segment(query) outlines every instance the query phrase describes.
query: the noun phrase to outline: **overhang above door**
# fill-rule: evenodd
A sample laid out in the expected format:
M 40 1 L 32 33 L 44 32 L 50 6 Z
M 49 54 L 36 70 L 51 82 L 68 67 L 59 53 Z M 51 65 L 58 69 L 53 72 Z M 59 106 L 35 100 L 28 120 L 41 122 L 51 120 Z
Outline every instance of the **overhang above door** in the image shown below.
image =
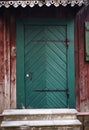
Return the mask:
M 14 6 L 15 8 L 19 6 L 22 6 L 24 9 L 28 4 L 28 6 L 33 7 L 36 5 L 39 5 L 40 7 L 44 5 L 48 6 L 49 7 L 51 5 L 57 6 L 56 7 L 60 5 L 65 6 L 67 6 L 69 4 L 72 6 L 76 5 L 81 6 L 84 4 L 85 5 L 87 5 L 89 2 L 89 0 L 21 0 L 23 1 L 16 0 L 18 1 L 14 0 L 13 1 L 9 0 L 11 1 L 5 0 L 7 1 L 3 0 L 1 1 L 0 2 L 0 7 L 5 6 L 7 8 L 11 6 Z

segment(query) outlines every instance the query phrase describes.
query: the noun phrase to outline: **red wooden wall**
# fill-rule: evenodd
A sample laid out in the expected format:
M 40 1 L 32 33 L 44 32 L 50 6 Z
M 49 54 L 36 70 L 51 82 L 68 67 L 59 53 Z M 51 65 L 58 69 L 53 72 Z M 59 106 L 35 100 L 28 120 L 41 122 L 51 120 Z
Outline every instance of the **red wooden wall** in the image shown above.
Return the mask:
M 84 27 L 85 21 L 89 21 L 89 7 L 84 7 L 86 8 L 83 8 L 77 13 L 75 21 L 75 57 L 76 73 L 76 102 L 77 106 L 76 104 L 78 110 L 83 111 L 88 111 L 89 109 L 89 62 L 86 62 L 85 59 L 85 33 L 84 34 L 85 30 Z
M 4 40 L 3 33 L 3 20 L 1 15 L 0 18 L 0 113 L 3 109 L 4 101 L 3 103 L 4 99 L 4 45 L 3 38 Z
M 1 9 L 0 12 L 1 15 L 2 13 L 2 17 L 0 14 L 0 114 L 4 109 L 15 108 L 16 108 L 16 41 L 15 34 L 16 36 L 15 29 L 15 21 L 13 17 L 8 14 L 8 10 L 5 11 L 5 8 L 3 13 L 3 9 Z
M 89 21 L 89 7 L 84 8 L 83 6 L 81 10 L 79 7 L 61 7 L 56 8 L 52 6 L 53 7 L 47 8 L 49 7 L 44 7 L 40 8 L 36 7 L 33 8 L 27 7 L 24 9 L 20 7 L 16 9 L 15 9 L 12 7 L 8 8 L 10 9 L 1 8 L 0 11 L 0 114 L 4 109 L 15 108 L 16 108 L 16 18 L 19 17 L 38 17 L 42 18 L 46 17 L 50 18 L 73 18 L 74 16 L 75 22 L 75 71 L 76 85 L 75 83 L 76 91 L 76 106 L 77 110 L 82 111 L 88 111 L 89 107 L 89 63 L 85 61 L 85 55 L 84 57 L 85 52 L 84 49 L 85 47 L 84 42 L 84 23 L 86 20 Z

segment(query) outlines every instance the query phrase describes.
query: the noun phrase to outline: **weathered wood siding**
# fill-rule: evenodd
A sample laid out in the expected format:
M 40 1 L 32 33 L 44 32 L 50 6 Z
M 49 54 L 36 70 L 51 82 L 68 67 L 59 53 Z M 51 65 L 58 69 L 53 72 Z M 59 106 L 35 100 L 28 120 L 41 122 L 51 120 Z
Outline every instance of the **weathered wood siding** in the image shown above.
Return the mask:
M 4 45 L 3 38 L 4 40 L 3 33 L 4 28 L 3 23 L 3 19 L 1 15 L 0 17 L 0 112 L 3 110 L 4 106 Z
M 84 7 L 86 8 L 83 8 L 77 13 L 75 23 L 75 57 L 76 73 L 76 105 L 78 110 L 81 111 L 88 111 L 89 109 L 89 62 L 86 62 L 85 59 L 85 32 L 84 34 L 85 30 L 84 27 L 85 21 L 89 21 L 89 7 Z
M 24 9 L 20 7 L 16 9 L 12 8 L 7 9 L 3 8 L 0 9 L 0 113 L 4 110 L 2 109 L 16 108 L 16 18 L 19 17 L 32 17 L 39 18 L 37 17 L 44 18 L 65 18 L 65 19 L 69 17 L 70 18 L 74 17 L 75 19 L 75 66 L 76 76 L 75 74 L 76 80 L 76 86 L 75 84 L 76 90 L 76 108 L 80 111 L 88 111 L 89 109 L 89 66 L 89 62 L 86 62 L 85 59 L 85 52 L 84 47 L 85 49 L 84 34 L 84 23 L 86 20 L 89 21 L 89 7 L 83 8 L 78 12 L 78 7 L 73 8 L 67 7 L 62 7 L 54 8 L 53 6 L 49 8 L 45 7 L 40 8 L 36 7 L 32 8 L 28 7 Z
M 14 28 L 15 30 L 15 23 L 14 25 L 15 20 L 13 21 L 11 16 L 8 13 L 8 11 L 5 11 L 3 14 L 1 10 L 2 16 L 0 14 L 0 114 L 3 110 L 4 109 L 15 108 L 16 106 L 16 82 L 15 84 L 16 80 L 16 53 L 15 49 L 16 51 L 15 39 L 16 39 L 15 37 L 15 33 Z

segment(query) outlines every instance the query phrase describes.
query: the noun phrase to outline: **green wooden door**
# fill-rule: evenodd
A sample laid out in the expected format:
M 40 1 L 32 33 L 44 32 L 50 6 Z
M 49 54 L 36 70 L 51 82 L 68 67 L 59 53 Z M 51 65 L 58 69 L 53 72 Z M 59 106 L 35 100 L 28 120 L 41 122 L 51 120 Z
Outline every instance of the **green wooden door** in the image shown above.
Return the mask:
M 26 106 L 24 107 L 27 108 L 61 108 L 74 107 L 75 103 L 75 100 L 73 96 L 72 98 L 73 100 L 74 101 L 70 102 L 71 91 L 74 97 L 74 86 L 75 85 L 71 83 L 74 83 L 74 64 L 73 43 L 73 38 L 72 41 L 68 37 L 68 25 L 64 22 L 65 23 L 61 23 L 58 21 L 54 21 L 50 23 L 50 22 L 46 20 L 47 21 L 42 21 L 38 23 L 33 21 L 34 22 L 28 21 L 18 21 L 17 24 L 17 76 L 17 99 L 18 107 Z M 69 58 L 69 48 L 72 54 L 70 60 Z M 70 42 L 72 45 L 71 49 L 68 44 Z M 70 67 L 72 70 L 69 69 L 69 65 L 71 65 Z M 70 82 L 71 84 L 71 88 L 69 86 Z M 72 30 L 72 26 L 71 25 L 71 31 L 74 31 Z M 72 76 L 73 76 L 71 79 L 68 78 Z

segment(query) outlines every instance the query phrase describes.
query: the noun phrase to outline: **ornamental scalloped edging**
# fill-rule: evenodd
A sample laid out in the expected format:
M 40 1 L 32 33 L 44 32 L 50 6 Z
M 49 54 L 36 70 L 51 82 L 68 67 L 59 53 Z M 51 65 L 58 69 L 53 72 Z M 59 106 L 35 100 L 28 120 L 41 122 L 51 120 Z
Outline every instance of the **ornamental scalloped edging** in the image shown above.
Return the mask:
M 72 7 L 77 4 L 78 6 L 82 6 L 83 4 L 88 5 L 89 1 L 89 0 L 30 0 L 24 1 L 26 0 L 22 1 L 0 1 L 0 7 L 5 6 L 6 8 L 10 8 L 8 7 L 12 6 L 16 8 L 19 6 L 22 6 L 24 8 L 27 6 L 34 7 L 35 5 L 39 5 L 37 6 L 42 7 L 44 4 L 49 7 L 49 6 L 53 5 L 57 7 L 60 5 L 65 6 L 67 6 L 69 3 Z

